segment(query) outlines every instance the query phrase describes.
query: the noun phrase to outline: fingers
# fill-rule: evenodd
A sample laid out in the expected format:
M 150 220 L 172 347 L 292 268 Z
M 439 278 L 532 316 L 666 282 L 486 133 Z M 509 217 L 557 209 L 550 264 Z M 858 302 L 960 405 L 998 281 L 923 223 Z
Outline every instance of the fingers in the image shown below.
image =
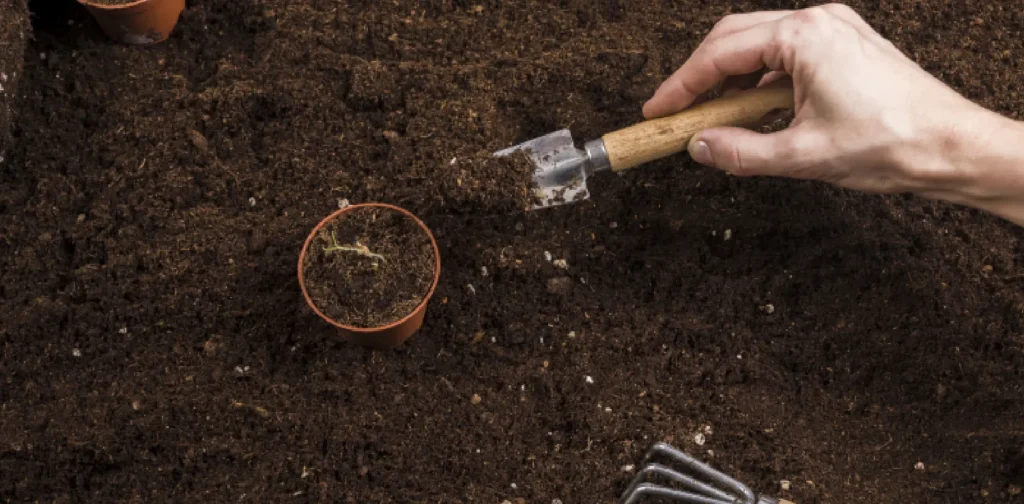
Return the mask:
M 824 180 L 827 176 L 821 168 L 820 154 L 825 151 L 824 139 L 813 131 L 797 131 L 802 128 L 793 128 L 769 134 L 758 133 L 744 128 L 727 127 L 704 130 L 691 140 L 688 149 L 694 160 L 702 164 L 714 167 L 738 176 L 780 176 L 794 178 Z
M 762 23 L 746 29 L 723 36 L 698 48 L 684 65 L 660 86 L 653 96 L 644 106 L 644 115 L 649 118 L 659 117 L 680 111 L 690 105 L 697 96 L 707 91 L 730 75 L 748 74 L 761 70 L 765 65 L 775 70 L 783 70 L 778 51 L 779 44 L 774 44 L 778 30 L 777 23 Z
M 762 87 L 777 81 L 790 76 L 785 71 L 770 71 L 762 76 L 760 80 L 757 84 L 757 87 Z

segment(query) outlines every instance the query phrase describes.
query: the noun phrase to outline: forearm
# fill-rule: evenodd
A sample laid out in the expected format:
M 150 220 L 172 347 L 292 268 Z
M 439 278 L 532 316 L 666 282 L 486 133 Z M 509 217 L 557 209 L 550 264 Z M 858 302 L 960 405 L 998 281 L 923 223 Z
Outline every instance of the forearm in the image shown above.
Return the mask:
M 962 162 L 968 164 L 970 172 L 975 173 L 976 177 L 967 195 L 969 199 L 967 204 L 992 213 L 1024 226 L 1024 124 L 992 113 L 989 127 L 979 129 L 982 136 L 978 141 L 978 147 L 973 149 L 969 148 L 961 155 Z

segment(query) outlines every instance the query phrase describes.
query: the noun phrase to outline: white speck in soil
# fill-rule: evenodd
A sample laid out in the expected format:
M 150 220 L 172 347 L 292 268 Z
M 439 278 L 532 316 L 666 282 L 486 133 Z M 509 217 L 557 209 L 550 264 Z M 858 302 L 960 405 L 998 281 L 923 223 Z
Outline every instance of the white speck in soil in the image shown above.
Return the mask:
M 562 259 L 557 259 L 552 262 L 553 266 L 563 269 L 567 269 L 568 267 L 566 260 Z
M 618 226 L 617 222 L 614 221 L 610 223 L 609 226 L 612 229 L 616 229 Z
M 485 266 L 481 266 L 481 271 L 480 269 L 481 275 L 481 276 L 486 277 L 487 277 L 489 273 L 487 267 Z
M 457 162 L 457 158 L 455 157 L 453 157 L 450 162 L 450 165 L 455 165 Z
M 717 231 L 713 230 L 711 232 L 712 237 L 713 236 L 717 236 Z
M 80 349 L 76 348 L 72 349 L 72 356 L 77 358 L 82 356 L 82 353 Z
M 256 201 L 255 197 L 249 197 L 248 202 L 250 207 L 254 207 L 256 205 Z
M 576 337 L 576 332 L 574 331 L 570 331 L 568 334 L 568 338 L 573 339 Z
M 41 60 L 45 60 L 47 59 L 47 55 L 44 51 L 42 54 L 41 52 L 39 56 Z
M 470 293 L 474 295 L 476 294 L 476 290 L 472 284 L 467 284 L 467 289 Z
M 552 504 L 563 504 L 561 500 L 559 499 L 553 499 L 551 503 Z
M 551 262 L 553 258 L 552 254 L 550 252 L 546 251 L 544 251 L 544 257 L 546 261 Z
M 694 437 L 694 441 L 696 445 L 701 446 L 705 444 L 706 440 L 705 435 L 702 433 L 697 433 Z
M 517 489 L 517 487 L 516 483 L 511 483 L 511 485 L 510 485 L 512 489 Z
M 612 408 L 610 407 L 605 407 L 604 411 L 606 412 L 604 413 L 612 413 Z
M 791 482 L 788 480 L 781 480 L 780 483 L 780 489 L 783 491 L 789 491 L 791 487 Z
M 634 471 L 635 467 L 634 465 L 625 465 L 621 467 L 621 470 L 628 473 Z
M 726 229 L 723 234 L 723 241 L 727 241 L 731 240 L 732 236 L 732 230 L 730 229 Z
M 588 384 L 594 384 L 594 381 L 592 377 L 590 376 L 586 376 L 585 378 L 585 382 Z
M 737 357 L 738 360 L 742 360 L 742 354 L 738 354 Z
M 352 205 L 351 204 L 349 200 L 345 198 L 338 198 L 337 201 L 337 205 L 339 209 L 342 209 Z
M 123 326 L 118 330 L 119 334 L 120 334 L 124 335 L 128 333 L 128 331 L 127 327 Z
M 767 314 L 772 314 L 775 312 L 775 308 L 773 304 L 769 303 L 767 304 L 766 304 L 761 307 L 761 311 L 762 311 Z
M 914 465 L 914 469 L 918 471 L 921 471 L 925 470 L 925 465 L 924 463 L 919 461 Z
M 544 342 L 544 338 L 542 337 L 539 338 L 541 344 L 545 343 Z
M 713 430 L 711 425 L 707 425 L 704 429 L 704 434 L 709 436 L 713 434 Z
M 707 450 L 707 456 L 710 458 L 714 458 L 715 454 L 713 450 Z

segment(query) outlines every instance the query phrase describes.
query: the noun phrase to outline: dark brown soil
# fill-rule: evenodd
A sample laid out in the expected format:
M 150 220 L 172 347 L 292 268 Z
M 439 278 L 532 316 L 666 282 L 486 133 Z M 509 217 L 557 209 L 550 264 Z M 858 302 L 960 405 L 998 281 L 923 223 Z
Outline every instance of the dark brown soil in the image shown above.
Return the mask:
M 38 2 L 36 38 L 28 52 L 10 164 L 0 165 L 0 502 L 469 502 L 612 503 L 650 443 L 665 438 L 757 488 L 801 503 L 1018 502 L 1024 425 L 1024 231 L 978 212 L 910 197 L 860 195 L 812 183 L 728 177 L 678 156 L 622 174 L 593 176 L 590 202 L 523 213 L 522 175 L 469 160 L 565 126 L 582 140 L 639 120 L 642 103 L 726 11 L 800 6 L 789 2 L 458 1 L 196 0 L 168 43 L 145 49 L 112 44 L 74 2 Z M 345 343 L 304 304 L 294 264 L 307 232 L 341 200 L 393 202 L 418 214 L 435 231 L 445 267 L 423 329 L 398 352 L 368 352 Z M 927 69 L 975 101 L 1018 119 L 1024 118 L 1021 90 L 1024 14 L 1009 2 L 852 1 L 870 22 Z M 693 436 L 710 424 L 713 432 L 700 447 Z
M 28 12 L 23 0 L 0 0 L 0 166 L 6 161 L 6 152 L 10 139 L 9 135 L 16 101 L 17 82 L 21 79 L 25 45 L 29 39 L 28 20 Z
M 318 233 L 308 250 L 304 265 L 305 284 L 310 298 L 321 312 L 339 323 L 355 327 L 369 328 L 386 326 L 407 316 L 421 303 L 433 283 L 436 264 L 435 252 L 430 238 L 416 222 L 397 211 L 379 207 L 362 207 L 354 209 L 327 223 Z

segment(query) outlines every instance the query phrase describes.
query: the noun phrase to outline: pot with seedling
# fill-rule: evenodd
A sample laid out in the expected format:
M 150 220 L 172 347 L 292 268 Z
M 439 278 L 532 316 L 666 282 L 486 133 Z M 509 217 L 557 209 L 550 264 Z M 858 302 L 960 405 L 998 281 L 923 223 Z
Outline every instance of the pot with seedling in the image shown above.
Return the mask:
M 338 329 L 343 338 L 355 344 L 374 349 L 390 349 L 401 345 L 422 326 L 428 303 L 436 287 L 440 272 L 440 256 L 436 241 L 428 227 L 410 212 L 391 205 L 372 203 L 349 206 L 337 211 L 321 221 L 308 236 L 300 253 L 298 265 L 298 279 L 304 298 L 316 314 Z
M 167 39 L 176 25 L 185 6 L 185 0 L 77 0 L 91 13 L 105 33 L 114 40 L 133 45 L 146 45 L 161 42 Z

